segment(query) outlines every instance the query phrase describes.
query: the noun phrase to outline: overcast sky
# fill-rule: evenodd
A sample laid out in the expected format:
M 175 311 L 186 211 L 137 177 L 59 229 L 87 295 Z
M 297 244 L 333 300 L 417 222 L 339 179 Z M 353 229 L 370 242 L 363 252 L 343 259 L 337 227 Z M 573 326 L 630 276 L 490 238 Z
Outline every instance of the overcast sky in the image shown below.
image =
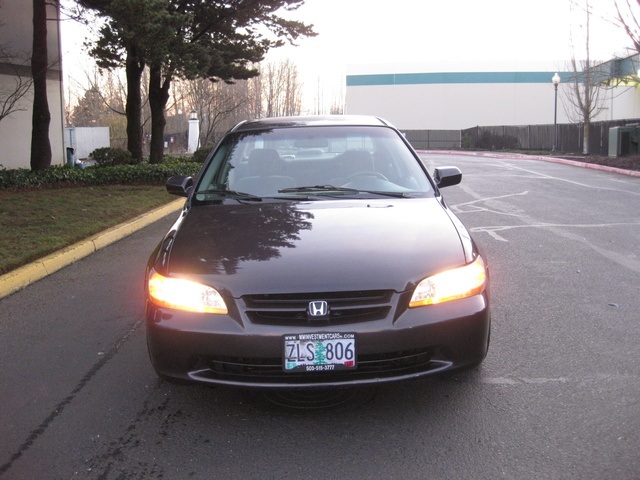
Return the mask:
M 322 57 L 331 56 L 341 63 L 359 63 L 423 61 L 454 59 L 463 60 L 476 58 L 494 60 L 523 58 L 532 59 L 569 58 L 571 31 L 578 35 L 577 26 L 585 21 L 586 15 L 576 5 L 584 5 L 584 0 L 401 0 L 307 0 L 294 16 L 315 25 L 320 36 L 301 42 L 300 52 L 322 51 Z M 599 17 L 614 14 L 613 0 L 591 0 L 595 14 L 591 16 L 592 48 L 598 55 L 609 56 L 624 45 L 617 45 L 618 41 L 626 41 L 624 33 Z
M 339 89 L 349 66 L 377 64 L 400 64 L 451 61 L 457 64 L 485 62 L 517 62 L 522 65 L 532 62 L 561 65 L 572 57 L 572 42 L 575 47 L 577 59 L 583 56 L 584 42 L 580 27 L 585 24 L 586 16 L 580 7 L 586 0 L 306 0 L 304 5 L 288 16 L 314 25 L 319 36 L 300 40 L 297 47 L 285 47 L 271 52 L 267 60 L 291 59 L 297 64 L 305 84 L 307 102 L 320 91 L 326 102 Z M 604 60 L 627 54 L 630 43 L 622 30 L 602 17 L 611 20 L 614 13 L 613 0 L 591 0 L 595 12 L 591 17 L 591 58 Z M 81 49 L 82 30 L 66 21 L 63 28 L 64 75 L 83 76 L 77 74 Z

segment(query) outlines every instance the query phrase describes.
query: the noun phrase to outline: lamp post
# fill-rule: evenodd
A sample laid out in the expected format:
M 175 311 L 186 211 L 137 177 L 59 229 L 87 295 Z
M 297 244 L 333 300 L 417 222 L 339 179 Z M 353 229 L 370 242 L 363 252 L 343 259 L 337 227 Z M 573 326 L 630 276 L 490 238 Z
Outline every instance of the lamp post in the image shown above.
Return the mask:
M 561 80 L 561 79 L 557 72 L 556 72 L 552 78 L 552 83 L 554 87 L 554 138 L 552 150 L 554 153 L 557 149 L 558 134 L 557 117 L 557 104 L 558 86 Z
M 187 153 L 194 153 L 198 149 L 199 145 L 199 122 L 196 111 L 192 110 L 190 113 L 188 124 Z

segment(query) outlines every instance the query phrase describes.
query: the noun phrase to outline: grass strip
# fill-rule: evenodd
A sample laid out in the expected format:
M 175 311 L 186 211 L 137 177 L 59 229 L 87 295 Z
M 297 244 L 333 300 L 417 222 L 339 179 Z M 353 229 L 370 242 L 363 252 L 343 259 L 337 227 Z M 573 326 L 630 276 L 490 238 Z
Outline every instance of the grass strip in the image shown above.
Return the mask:
M 109 185 L 102 186 L 12 191 L 0 191 L 0 275 L 116 225 L 176 199 L 168 194 L 164 186 L 134 186 Z

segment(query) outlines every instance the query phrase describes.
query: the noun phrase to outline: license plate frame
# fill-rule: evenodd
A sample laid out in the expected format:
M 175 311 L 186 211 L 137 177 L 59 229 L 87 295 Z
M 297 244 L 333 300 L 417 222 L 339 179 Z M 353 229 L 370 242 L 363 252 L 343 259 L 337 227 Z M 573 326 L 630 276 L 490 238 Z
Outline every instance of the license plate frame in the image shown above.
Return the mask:
M 288 373 L 303 372 L 327 372 L 345 370 L 353 370 L 357 368 L 356 334 L 352 332 L 343 333 L 339 332 L 318 332 L 320 333 L 286 334 L 282 336 L 283 354 L 283 370 Z

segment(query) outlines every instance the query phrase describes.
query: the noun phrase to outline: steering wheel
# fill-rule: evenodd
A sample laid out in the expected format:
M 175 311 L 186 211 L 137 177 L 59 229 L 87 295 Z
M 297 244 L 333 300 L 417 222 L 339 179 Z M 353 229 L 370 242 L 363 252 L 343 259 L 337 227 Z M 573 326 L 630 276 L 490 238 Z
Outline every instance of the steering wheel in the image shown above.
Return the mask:
M 389 182 L 388 178 L 386 177 L 382 174 L 378 172 L 372 171 L 362 171 L 351 175 L 347 178 L 347 183 L 351 182 L 353 178 L 362 177 L 373 177 Z

